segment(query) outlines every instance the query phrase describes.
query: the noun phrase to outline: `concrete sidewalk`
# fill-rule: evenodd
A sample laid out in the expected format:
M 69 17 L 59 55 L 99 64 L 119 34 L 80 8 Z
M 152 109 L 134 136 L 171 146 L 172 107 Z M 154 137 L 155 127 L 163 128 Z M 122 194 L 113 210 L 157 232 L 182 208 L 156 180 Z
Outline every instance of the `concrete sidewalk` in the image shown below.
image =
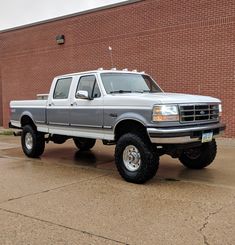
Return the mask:
M 191 244 L 235 244 L 235 211 L 234 207 L 235 201 L 235 147 L 231 144 L 219 144 L 218 155 L 214 163 L 206 169 L 197 171 L 185 169 L 177 160 L 161 156 L 160 167 L 156 177 L 145 185 L 137 185 L 128 183 L 122 180 L 118 174 L 114 165 L 113 147 L 103 146 L 99 141 L 91 151 L 85 152 L 77 151 L 71 140 L 63 145 L 48 144 L 44 153 L 40 159 L 29 159 L 24 156 L 19 144 L 20 139 L 12 136 L 0 136 L 0 238 L 1 244 L 115 244 Z

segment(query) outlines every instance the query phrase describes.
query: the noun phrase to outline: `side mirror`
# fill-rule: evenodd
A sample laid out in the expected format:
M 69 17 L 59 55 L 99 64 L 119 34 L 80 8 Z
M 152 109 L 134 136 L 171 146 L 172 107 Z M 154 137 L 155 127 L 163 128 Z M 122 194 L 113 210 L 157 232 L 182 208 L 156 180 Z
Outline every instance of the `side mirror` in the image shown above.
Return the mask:
M 90 100 L 89 96 L 88 91 L 82 90 L 78 90 L 76 93 L 75 97 L 78 99 L 85 99 Z

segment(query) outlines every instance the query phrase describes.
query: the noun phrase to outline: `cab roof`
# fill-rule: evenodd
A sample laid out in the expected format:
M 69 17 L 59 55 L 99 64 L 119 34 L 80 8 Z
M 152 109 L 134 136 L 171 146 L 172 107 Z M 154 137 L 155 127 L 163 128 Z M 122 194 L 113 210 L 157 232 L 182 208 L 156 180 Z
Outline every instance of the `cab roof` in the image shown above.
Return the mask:
M 144 72 L 145 71 L 139 72 L 136 70 L 129 71 L 128 69 L 119 70 L 115 68 L 114 68 L 107 70 L 102 69 L 104 68 L 100 68 L 96 70 L 86 71 L 80 72 L 67 74 L 56 76 L 56 78 L 63 77 L 68 77 L 80 75 L 87 74 L 94 74 L 111 73 L 121 73 L 126 74 L 124 73 L 133 74 L 142 74 L 142 75 L 146 73 Z

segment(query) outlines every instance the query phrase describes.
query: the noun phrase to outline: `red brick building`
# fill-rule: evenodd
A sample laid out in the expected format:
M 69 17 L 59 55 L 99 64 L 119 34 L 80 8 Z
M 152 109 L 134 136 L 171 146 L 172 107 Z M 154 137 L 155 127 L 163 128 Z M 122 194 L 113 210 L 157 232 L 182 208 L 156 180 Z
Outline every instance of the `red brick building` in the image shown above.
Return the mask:
M 226 137 L 235 137 L 235 0 L 230 0 L 145 0 L 111 6 L 87 12 L 0 32 L 0 124 L 6 127 L 9 119 L 9 101 L 13 99 L 33 99 L 37 93 L 47 93 L 54 75 L 100 68 L 98 67 L 111 68 L 111 62 L 108 47 L 113 46 L 113 60 L 116 67 L 143 70 L 152 75 L 165 91 L 180 92 L 208 95 L 221 98 L 223 102 L 223 117 L 228 127 L 226 133 Z M 59 46 L 56 42 L 56 37 L 62 33 L 65 37 L 65 44 Z

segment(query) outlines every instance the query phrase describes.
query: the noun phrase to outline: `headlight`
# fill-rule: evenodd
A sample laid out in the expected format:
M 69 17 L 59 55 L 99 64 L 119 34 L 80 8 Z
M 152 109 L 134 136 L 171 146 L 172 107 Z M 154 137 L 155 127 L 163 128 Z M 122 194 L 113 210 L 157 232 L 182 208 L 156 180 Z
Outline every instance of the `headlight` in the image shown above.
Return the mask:
M 222 104 L 219 104 L 219 117 L 222 117 Z
M 158 106 L 154 106 L 153 110 L 152 121 L 160 122 L 165 121 L 179 121 L 179 115 L 178 106 L 176 105 L 156 105 Z

